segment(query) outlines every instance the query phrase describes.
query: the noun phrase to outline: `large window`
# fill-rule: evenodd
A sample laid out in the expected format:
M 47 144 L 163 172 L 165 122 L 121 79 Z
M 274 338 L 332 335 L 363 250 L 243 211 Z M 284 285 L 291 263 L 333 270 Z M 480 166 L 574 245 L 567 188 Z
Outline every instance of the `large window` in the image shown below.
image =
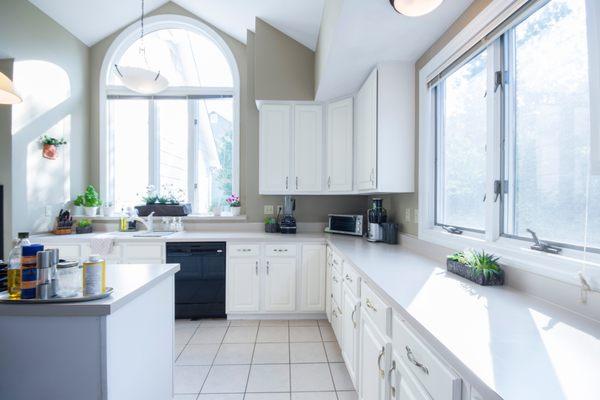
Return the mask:
M 235 82 L 231 57 L 225 54 L 222 46 L 211 37 L 196 29 L 160 28 L 149 33 L 143 38 L 145 51 L 142 55 L 139 51 L 139 39 L 114 54 L 110 65 L 135 66 L 145 67 L 146 63 L 159 70 L 169 80 L 169 88 L 155 96 L 141 96 L 124 87 L 114 68 L 107 70 L 106 91 L 106 190 L 109 199 L 118 209 L 140 204 L 148 186 L 152 186 L 164 192 L 171 192 L 191 203 L 195 214 L 207 214 L 213 205 L 222 204 L 227 196 L 238 191 L 236 113 L 238 89 Z
M 433 98 L 435 142 L 434 224 L 457 233 L 488 240 L 508 239 L 531 240 L 530 230 L 536 232 L 540 238 L 563 248 L 580 249 L 584 247 L 600 248 L 600 207 L 590 207 L 590 199 L 600 199 L 600 182 L 590 178 L 591 99 L 600 94 L 591 92 L 589 68 L 590 47 L 587 30 L 586 0 L 551 0 L 529 2 L 487 37 L 430 80 L 429 87 Z

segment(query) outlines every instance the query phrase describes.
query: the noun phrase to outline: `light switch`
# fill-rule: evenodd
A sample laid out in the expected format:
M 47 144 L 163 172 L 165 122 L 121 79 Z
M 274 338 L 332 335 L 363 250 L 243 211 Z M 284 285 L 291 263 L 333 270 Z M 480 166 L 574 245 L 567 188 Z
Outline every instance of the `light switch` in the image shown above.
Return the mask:
M 273 205 L 265 205 L 264 208 L 264 214 L 267 215 L 273 215 L 274 211 L 274 209 Z

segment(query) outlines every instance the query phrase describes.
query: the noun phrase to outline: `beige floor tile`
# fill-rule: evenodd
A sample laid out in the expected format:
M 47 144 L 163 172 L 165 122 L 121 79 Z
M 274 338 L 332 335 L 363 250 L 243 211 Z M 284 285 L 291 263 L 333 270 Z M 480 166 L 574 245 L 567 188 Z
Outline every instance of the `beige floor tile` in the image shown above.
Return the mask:
M 211 365 L 219 349 L 220 344 L 203 344 L 197 345 L 191 344 L 187 345 L 176 361 L 176 365 Z
M 175 327 L 177 328 L 194 327 L 194 328 L 199 326 L 201 322 L 202 321 L 197 320 L 183 319 L 176 319 L 175 322 Z
M 255 364 L 271 364 L 288 363 L 290 362 L 289 353 L 289 343 L 257 343 L 254 350 L 253 360 L 252 363 Z
M 177 359 L 185 347 L 185 345 L 183 344 L 177 344 L 177 342 L 174 346 L 173 357 L 174 355 L 174 361 Z
M 316 342 L 312 343 L 290 343 L 290 357 L 291 363 L 318 363 L 327 362 L 325 351 L 322 342 Z
M 295 392 L 291 394 L 291 400 L 337 400 L 336 393 L 334 392 Z
M 322 319 L 317 321 L 319 326 L 331 326 L 328 320 L 324 319 Z
M 227 327 L 212 327 L 208 326 L 206 327 L 199 327 L 195 333 L 190 340 L 189 344 L 202 344 L 221 343 L 225 334 L 227 330 Z
M 332 328 L 329 326 L 321 326 L 320 329 L 323 342 L 324 341 L 336 341 L 336 338 Z
M 201 326 L 208 327 L 206 326 L 215 327 L 225 327 L 229 326 L 230 322 L 228 320 L 224 319 L 202 319 L 204 320 L 200 320 L 200 326 Z
M 260 320 L 229 320 L 230 324 L 230 326 L 257 326 L 260 324 Z
M 317 320 L 306 320 L 300 319 L 298 320 L 290 320 L 289 322 L 289 326 L 318 326 Z
M 337 391 L 338 400 L 358 400 L 358 396 L 356 392 L 354 391 L 339 391 L 338 393 Z
M 315 391 L 333 391 L 334 387 L 328 365 L 324 363 L 320 364 L 291 364 L 291 382 L 292 392 Z
M 248 382 L 247 392 L 261 393 L 276 392 L 289 392 L 290 388 L 290 381 L 289 364 L 269 364 L 265 365 L 252 365 Z
M 246 393 L 244 400 L 290 400 L 290 393 Z
M 175 343 L 181 345 L 186 345 L 189 341 L 196 331 L 197 327 L 191 326 L 185 326 L 177 327 L 176 325 L 175 332 Z
M 229 327 L 224 339 L 223 338 L 223 343 L 254 343 L 256 340 L 256 336 L 258 327 L 254 326 L 243 326 L 239 327 Z
M 202 393 L 244 393 L 248 377 L 249 365 L 225 365 L 221 366 L 213 366 L 210 371 L 202 388 Z
M 343 362 L 341 351 L 337 342 L 324 342 L 324 345 L 327 356 L 329 362 Z
M 173 400 L 195 400 L 197 399 L 197 395 L 195 394 L 178 394 L 180 395 L 175 394 Z
M 238 393 L 240 394 L 200 394 L 197 399 L 198 400 L 243 400 L 244 398 L 244 394 Z
M 259 328 L 257 340 L 258 343 L 287 343 L 289 340 L 288 331 L 289 327 L 277 326 L 262 326 L 262 324 Z
M 330 365 L 331 373 L 333 377 L 334 383 L 336 390 L 340 391 L 349 390 L 355 390 L 345 365 L 344 363 L 331 363 Z
M 237 364 L 251 364 L 252 358 L 254 348 L 254 344 L 250 343 L 236 344 L 238 343 L 223 343 L 220 348 L 216 357 L 214 360 L 214 365 Z
M 207 375 L 210 369 L 208 366 L 174 366 L 174 392 L 177 394 L 197 394 L 201 389 Z
M 289 327 L 290 333 L 290 342 L 320 342 L 322 341 L 320 332 L 318 326 L 311 326 L 307 327 Z
M 287 320 L 261 320 L 260 325 L 263 326 L 289 326 L 289 321 Z

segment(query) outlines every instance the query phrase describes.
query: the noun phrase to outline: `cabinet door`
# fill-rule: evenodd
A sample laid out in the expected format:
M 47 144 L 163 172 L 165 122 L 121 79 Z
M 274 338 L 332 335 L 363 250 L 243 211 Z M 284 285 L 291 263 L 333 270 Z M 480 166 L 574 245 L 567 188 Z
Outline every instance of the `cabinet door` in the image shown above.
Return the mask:
M 331 286 L 332 268 L 330 263 L 328 259 L 326 270 L 326 297 L 325 301 L 326 311 L 327 318 L 330 323 L 332 322 L 332 315 L 331 317 L 332 309 L 332 297 Z
M 294 311 L 296 294 L 295 288 L 296 282 L 296 258 L 273 257 L 266 259 L 265 272 L 265 282 L 264 299 L 265 311 Z
M 342 355 L 346 364 L 349 374 L 356 387 L 356 378 L 358 346 L 358 338 L 359 326 L 358 324 L 359 302 L 349 289 L 344 285 L 343 294 L 342 317 L 342 339 L 341 346 Z
M 293 186 L 295 192 L 320 192 L 322 188 L 323 171 L 322 170 L 323 148 L 323 118 L 322 106 L 318 105 L 296 105 L 294 108 L 294 169 L 295 175 Z
M 322 312 L 325 310 L 326 262 L 326 245 L 302 245 L 302 251 L 300 293 L 301 303 L 300 307 L 301 311 Z
M 290 174 L 290 160 L 291 152 L 290 148 L 291 128 L 291 106 L 287 105 L 263 105 L 260 111 L 260 152 L 259 156 L 260 162 L 260 193 L 286 193 L 291 189 Z
M 374 70 L 356 95 L 356 178 L 357 189 L 365 191 L 375 189 L 376 185 L 377 171 L 376 167 L 377 163 L 377 70 Z
M 328 192 L 343 192 L 352 190 L 353 168 L 353 99 L 349 98 L 337 102 L 331 103 L 327 106 L 327 180 L 326 187 Z
M 250 257 L 243 258 L 231 258 L 228 263 L 227 270 L 227 284 L 226 291 L 228 300 L 227 305 L 228 312 L 259 312 L 259 266 L 260 262 L 258 258 Z
M 390 357 L 390 344 L 387 342 L 367 315 L 361 315 L 360 322 L 360 333 L 359 370 L 358 374 L 359 380 L 359 394 L 361 400 L 385 400 L 387 390 L 386 379 L 388 368 L 388 361 Z

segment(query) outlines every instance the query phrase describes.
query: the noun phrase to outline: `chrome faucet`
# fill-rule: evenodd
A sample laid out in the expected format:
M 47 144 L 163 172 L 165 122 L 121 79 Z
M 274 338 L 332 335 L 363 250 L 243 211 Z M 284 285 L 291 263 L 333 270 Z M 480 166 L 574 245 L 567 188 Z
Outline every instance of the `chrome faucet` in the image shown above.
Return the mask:
M 154 212 L 151 212 L 146 218 L 146 220 L 138 216 L 135 216 L 130 219 L 130 221 L 134 221 L 139 222 L 145 227 L 148 232 L 153 232 L 154 230 Z

